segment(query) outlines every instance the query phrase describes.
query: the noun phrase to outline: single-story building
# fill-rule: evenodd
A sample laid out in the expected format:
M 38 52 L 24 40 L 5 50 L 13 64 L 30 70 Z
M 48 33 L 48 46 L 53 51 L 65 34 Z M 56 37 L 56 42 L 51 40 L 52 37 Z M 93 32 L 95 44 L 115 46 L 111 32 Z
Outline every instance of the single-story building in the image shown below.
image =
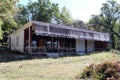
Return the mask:
M 23 53 L 34 54 L 46 54 L 50 56 L 58 56 L 62 54 L 69 53 L 85 54 L 91 52 L 98 51 L 102 51 L 107 49 L 108 47 L 108 43 L 110 40 L 110 35 L 107 33 L 103 33 L 95 31 L 88 30 L 86 29 L 82 29 L 74 27 L 67 25 L 68 26 L 62 25 L 54 24 L 42 22 L 34 21 L 30 21 L 32 22 L 29 22 L 19 29 L 9 35 L 8 42 L 9 43 L 8 47 L 12 50 L 19 51 Z M 79 26 L 85 27 L 83 25 L 83 24 Z

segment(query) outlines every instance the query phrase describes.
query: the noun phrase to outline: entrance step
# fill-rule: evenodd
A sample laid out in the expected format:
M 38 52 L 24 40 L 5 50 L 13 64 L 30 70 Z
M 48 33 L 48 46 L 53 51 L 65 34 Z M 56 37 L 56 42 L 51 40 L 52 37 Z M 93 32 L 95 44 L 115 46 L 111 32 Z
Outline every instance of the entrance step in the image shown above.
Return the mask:
M 59 53 L 47 53 L 46 52 L 47 56 L 54 58 L 59 58 L 59 56 L 60 58 Z

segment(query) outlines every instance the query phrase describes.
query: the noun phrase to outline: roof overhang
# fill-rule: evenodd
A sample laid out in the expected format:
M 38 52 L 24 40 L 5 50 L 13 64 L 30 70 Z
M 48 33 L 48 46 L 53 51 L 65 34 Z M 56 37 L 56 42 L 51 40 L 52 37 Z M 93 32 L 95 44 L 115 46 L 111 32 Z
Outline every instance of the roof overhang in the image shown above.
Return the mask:
M 31 26 L 34 26 L 35 28 L 35 34 L 38 35 L 46 36 L 61 37 L 65 37 L 69 38 L 82 39 L 90 40 L 103 41 L 108 41 L 108 42 L 110 41 L 110 37 L 109 33 L 105 33 L 94 31 L 82 29 L 76 28 L 69 26 L 59 25 L 53 24 L 42 22 L 35 21 L 31 21 L 29 22 L 22 27 L 16 31 L 10 34 L 9 36 L 14 35 L 18 32 L 22 31 L 26 29 Z
M 49 24 L 48 23 L 46 24 L 44 23 L 34 22 L 35 31 L 36 35 L 46 36 L 61 37 L 73 38 L 78 39 L 94 40 L 99 41 L 110 41 L 110 35 L 107 33 L 103 33 L 95 31 L 88 30 L 78 29 L 80 28 L 75 28 L 68 26 L 61 25 Z

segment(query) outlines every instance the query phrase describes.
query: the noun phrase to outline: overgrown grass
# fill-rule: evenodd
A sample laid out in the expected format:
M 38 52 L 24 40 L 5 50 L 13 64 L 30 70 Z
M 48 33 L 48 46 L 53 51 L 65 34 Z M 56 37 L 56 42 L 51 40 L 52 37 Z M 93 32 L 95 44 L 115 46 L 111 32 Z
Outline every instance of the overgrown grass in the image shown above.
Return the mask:
M 0 63 L 0 80 L 74 80 L 76 79 L 76 75 L 77 75 L 82 72 L 85 67 L 92 63 L 98 64 L 105 61 L 113 61 L 120 60 L 120 57 L 115 54 L 114 54 L 110 52 L 104 52 L 100 53 L 94 54 L 84 56 L 68 57 L 66 57 L 55 59 L 50 58 L 46 59 L 38 59 L 26 60 L 10 62 L 4 63 L 6 62 Z

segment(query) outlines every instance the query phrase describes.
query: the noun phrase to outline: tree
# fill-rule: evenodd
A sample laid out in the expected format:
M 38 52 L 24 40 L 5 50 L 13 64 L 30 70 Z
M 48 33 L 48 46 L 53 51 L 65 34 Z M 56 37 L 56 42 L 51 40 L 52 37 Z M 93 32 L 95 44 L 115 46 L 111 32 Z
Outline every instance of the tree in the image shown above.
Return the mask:
M 70 13 L 69 14 L 69 10 L 65 7 L 64 6 L 61 10 L 60 17 L 62 24 L 69 24 L 73 22 L 73 20 Z
M 51 2 L 49 1 L 51 0 L 39 0 L 36 2 L 32 2 L 30 1 L 26 6 L 20 5 L 19 4 L 20 11 L 17 15 L 16 17 L 16 21 L 19 21 L 19 23 L 23 24 L 32 20 L 47 22 L 58 23 L 62 23 L 60 24 L 64 23 L 66 23 L 70 22 L 68 23 L 72 22 L 70 20 L 72 19 L 70 14 L 68 10 L 64 7 L 60 12 L 60 10 L 58 6 L 59 5 Z
M 59 10 L 58 5 L 59 4 L 51 3 L 50 0 L 39 0 L 36 2 L 32 2 L 30 1 L 26 6 L 20 5 L 18 6 L 20 10 L 21 11 L 17 14 L 16 18 L 17 22 L 18 20 L 20 24 L 24 24 L 32 20 L 40 21 L 47 22 L 51 22 L 51 18 L 52 20 L 54 13 L 55 15 L 55 11 Z
M 1 38 L 5 39 L 3 38 L 4 34 L 6 34 L 6 32 L 10 33 L 11 32 L 13 27 L 17 27 L 15 26 L 16 24 L 13 18 L 13 15 L 17 10 L 16 6 L 15 6 L 18 1 L 19 0 L 0 0 L 0 39 L 3 39 Z M 6 37 L 8 36 L 4 36 Z
M 112 43 L 112 48 L 115 48 L 115 38 L 116 40 L 115 36 L 118 37 L 120 37 L 120 32 L 119 34 L 120 27 L 119 20 L 120 22 L 120 3 L 119 5 L 116 1 L 112 0 L 108 0 L 107 2 L 102 5 L 101 12 L 99 15 L 93 15 L 91 20 L 88 22 L 93 23 L 99 28 L 97 28 L 99 31 L 108 32 L 110 33 L 110 35 Z M 118 24 L 119 26 L 115 26 Z M 114 28 L 117 27 L 117 29 Z
M 15 6 L 18 1 L 19 0 L 0 0 L 0 14 L 15 13 L 14 12 L 16 11 L 16 7 Z
M 29 22 L 29 15 L 28 8 L 26 6 L 19 4 L 18 6 L 19 10 L 15 16 L 14 17 L 15 20 L 19 26 L 24 24 L 28 22 Z
M 2 25 L 3 23 L 1 19 L 0 20 L 0 41 L 2 38 Z

